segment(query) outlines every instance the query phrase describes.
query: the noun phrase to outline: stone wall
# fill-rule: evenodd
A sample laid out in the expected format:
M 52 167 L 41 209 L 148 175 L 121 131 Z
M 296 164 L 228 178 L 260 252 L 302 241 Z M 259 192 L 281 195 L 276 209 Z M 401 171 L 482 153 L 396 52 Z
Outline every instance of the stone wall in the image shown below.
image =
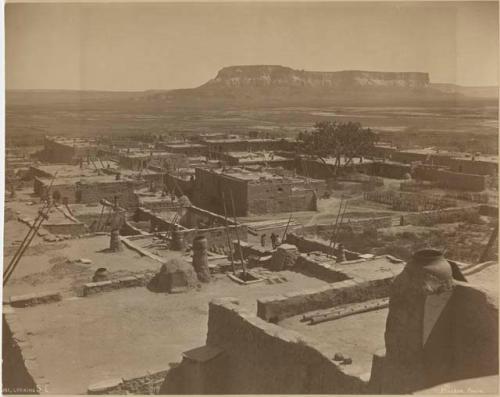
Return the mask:
M 368 229 L 376 228 L 375 229 L 390 227 L 394 225 L 394 217 L 388 216 L 384 217 L 381 217 L 365 219 L 358 219 L 350 220 L 338 226 L 337 234 L 349 232 L 356 233 L 360 233 Z M 301 229 L 301 233 L 308 234 L 318 235 L 329 240 L 334 229 L 334 225 L 330 224 L 318 224 L 316 225 L 306 226 Z
M 390 286 L 393 280 L 394 276 L 367 281 L 351 279 L 338 282 L 315 289 L 298 291 L 294 293 L 287 294 L 262 298 L 257 300 L 257 316 L 269 322 L 278 322 L 286 318 L 305 313 L 311 311 L 330 308 L 337 305 L 360 302 L 389 296 Z
M 487 175 L 494 176 L 498 174 L 498 164 L 493 162 L 477 160 L 472 161 L 472 159 L 453 159 L 450 164 L 451 171 L 479 175 Z
M 298 271 L 310 276 L 320 279 L 329 283 L 334 283 L 346 280 L 348 277 L 343 273 L 331 269 L 329 265 L 324 263 L 315 261 L 309 258 L 305 254 L 301 254 L 297 259 L 294 266 L 294 270 Z M 344 262 L 343 264 L 348 265 L 348 262 Z
M 482 175 L 477 175 L 461 173 L 454 172 L 448 171 L 439 171 L 438 176 L 438 184 L 442 187 L 453 189 L 461 190 L 476 191 L 481 191 L 487 188 L 488 180 L 486 176 Z
M 83 158 L 89 156 L 96 156 L 98 149 L 94 144 L 84 145 L 79 144 L 73 145 L 70 139 L 66 142 L 60 142 L 54 139 L 45 138 L 44 145 L 44 149 L 42 153 L 43 160 L 50 163 L 74 163 L 79 158 Z
M 61 198 L 67 197 L 69 203 L 76 203 L 76 187 L 74 183 L 58 183 L 51 186 L 51 194 L 55 191 L 59 191 Z M 46 195 L 52 179 L 50 179 L 35 177 L 34 180 L 34 193 L 39 197 L 46 197 Z
M 417 180 L 427 180 L 436 182 L 438 186 L 451 189 L 471 191 L 481 191 L 487 188 L 488 180 L 487 176 L 483 175 L 470 174 L 466 173 L 449 171 L 432 166 L 427 166 L 423 165 L 414 168 L 414 175 Z
M 328 241 L 317 239 L 307 238 L 299 235 L 295 233 L 287 233 L 286 237 L 285 242 L 296 246 L 300 252 L 306 253 L 316 251 L 325 253 L 330 255 L 334 255 L 334 250 L 330 245 Z M 345 250 L 346 259 L 349 260 L 360 259 L 359 254 L 348 250 Z
M 187 180 L 183 178 L 179 177 L 174 174 L 168 173 L 164 175 L 163 181 L 169 191 L 175 191 L 178 195 L 181 188 L 183 194 L 191 198 L 193 197 L 195 185 L 195 181 L 189 179 Z
M 439 209 L 443 208 L 456 207 L 457 205 L 457 201 L 438 196 L 422 195 L 413 193 L 388 190 L 389 191 L 377 191 L 364 193 L 364 199 L 388 205 L 390 205 L 393 210 L 402 211 L 419 211 Z
M 397 179 L 404 179 L 407 174 L 411 173 L 411 166 L 409 165 L 392 163 L 380 162 L 374 162 L 368 165 L 368 174 L 377 176 L 381 177 Z
M 310 184 L 303 183 L 301 184 L 285 183 L 250 183 L 248 186 L 248 214 L 259 214 L 302 211 L 315 211 L 317 208 L 317 198 L 324 193 L 326 186 L 323 181 L 311 181 Z
M 234 199 L 235 212 L 237 216 L 246 216 L 248 212 L 248 190 L 247 181 L 229 177 L 200 168 L 196 168 L 196 182 L 193 200 L 195 205 L 204 209 L 220 214 L 224 214 L 222 195 L 224 193 L 226 208 L 228 216 L 233 216 L 231 200 L 231 192 Z
M 56 292 L 37 292 L 39 293 L 34 293 L 23 295 L 12 296 L 8 299 L 8 303 L 13 307 L 20 308 L 28 307 L 37 305 L 51 303 L 60 301 L 62 298 L 60 293 Z
M 81 203 L 90 204 L 98 203 L 101 199 L 105 199 L 112 203 L 114 202 L 114 198 L 117 197 L 119 205 L 125 208 L 134 208 L 138 206 L 139 202 L 138 198 L 134 191 L 136 184 L 131 181 L 121 181 L 119 180 L 106 183 L 90 183 L 80 182 L 76 183 L 76 190 L 77 202 Z
M 150 277 L 146 277 L 146 275 L 138 275 L 134 276 L 130 276 L 111 280 L 97 282 L 93 282 L 84 284 L 83 289 L 83 296 L 87 296 L 102 292 L 109 292 L 118 289 L 134 287 L 143 286 L 148 282 Z
M 115 394 L 123 395 L 127 394 L 148 395 L 159 394 L 160 387 L 170 369 L 152 369 L 146 371 L 142 374 L 138 374 L 130 377 L 124 378 L 108 379 L 92 385 L 88 386 L 87 394 L 92 395 L 104 395 Z
M 236 301 L 219 299 L 210 303 L 207 344 L 222 351 L 220 356 L 206 363 L 200 369 L 204 382 L 188 381 L 197 374 L 184 371 L 184 381 L 176 382 L 176 388 L 169 388 L 167 384 L 162 386 L 161 393 L 190 394 L 264 394 L 355 394 L 365 392 L 367 385 L 356 366 L 339 366 L 330 358 L 321 353 L 322 349 L 318 342 L 307 339 L 297 333 L 266 322 L 243 310 Z M 187 366 L 186 358 L 180 366 Z
M 453 208 L 431 211 L 426 211 L 406 214 L 401 217 L 401 224 L 405 225 L 409 224 L 419 226 L 429 226 L 440 223 L 451 223 L 466 220 L 478 216 L 481 206 L 479 205 L 469 207 Z

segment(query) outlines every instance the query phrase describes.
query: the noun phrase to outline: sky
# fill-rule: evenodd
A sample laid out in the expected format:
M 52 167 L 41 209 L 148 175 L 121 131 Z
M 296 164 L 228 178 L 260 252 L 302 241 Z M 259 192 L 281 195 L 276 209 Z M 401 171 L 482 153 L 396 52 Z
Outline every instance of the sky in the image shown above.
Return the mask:
M 298 2 L 168 3 L 45 3 L 7 4 L 5 8 L 6 89 L 70 89 L 123 91 L 136 90 L 187 88 L 196 87 L 215 77 L 218 70 L 225 66 L 267 64 L 288 66 L 296 69 L 318 71 L 357 70 L 386 71 L 416 71 L 429 73 L 431 82 L 477 86 L 498 85 L 499 34 L 498 29 L 498 2 L 338 2 L 302 3 Z

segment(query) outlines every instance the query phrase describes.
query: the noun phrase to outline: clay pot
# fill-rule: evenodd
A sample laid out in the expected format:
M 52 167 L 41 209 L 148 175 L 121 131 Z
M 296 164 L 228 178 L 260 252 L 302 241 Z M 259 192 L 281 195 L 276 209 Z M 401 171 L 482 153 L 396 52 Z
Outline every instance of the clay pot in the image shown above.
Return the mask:
M 106 268 L 98 268 L 95 272 L 92 281 L 95 282 L 107 281 L 109 278 L 109 274 Z
M 442 252 L 438 250 L 434 249 L 424 249 L 416 252 L 414 254 L 411 261 L 411 265 L 419 269 L 425 273 L 427 273 L 438 279 L 443 280 L 452 280 L 452 269 L 450 264 L 444 257 Z
M 441 251 L 434 249 L 424 249 L 414 253 L 414 254 L 408 265 L 408 269 L 413 280 L 414 286 L 420 289 L 425 293 L 438 293 L 452 288 L 453 282 L 453 274 L 451 265 L 444 257 Z

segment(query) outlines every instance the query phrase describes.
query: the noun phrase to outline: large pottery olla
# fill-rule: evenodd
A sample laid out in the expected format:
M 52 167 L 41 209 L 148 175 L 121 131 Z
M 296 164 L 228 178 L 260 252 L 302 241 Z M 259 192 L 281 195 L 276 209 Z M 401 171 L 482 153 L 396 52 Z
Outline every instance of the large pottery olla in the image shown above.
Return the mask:
M 395 278 L 391 287 L 389 309 L 386 325 L 385 337 L 387 366 L 384 393 L 407 393 L 412 392 L 427 385 L 429 381 L 428 370 L 432 371 L 436 368 L 425 368 L 428 361 L 425 349 L 425 342 L 434 325 L 433 321 L 440 317 L 438 312 L 436 319 L 429 319 L 428 307 L 434 300 L 443 301 L 440 311 L 445 307 L 454 287 L 452 267 L 444 257 L 441 251 L 434 249 L 425 249 L 416 252 L 400 274 Z

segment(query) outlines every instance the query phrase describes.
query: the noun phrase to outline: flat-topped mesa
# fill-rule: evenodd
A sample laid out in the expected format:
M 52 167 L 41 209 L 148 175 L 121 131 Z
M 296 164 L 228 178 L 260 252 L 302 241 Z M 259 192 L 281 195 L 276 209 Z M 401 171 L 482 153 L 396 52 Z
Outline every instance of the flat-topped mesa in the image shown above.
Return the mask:
M 291 87 L 314 88 L 334 88 L 377 87 L 424 88 L 429 87 L 429 74 L 421 72 L 378 72 L 353 70 L 332 72 L 320 72 L 299 70 L 277 65 L 249 65 L 245 66 L 233 66 L 222 68 L 214 78 L 201 87 L 239 88 L 248 87 Z

